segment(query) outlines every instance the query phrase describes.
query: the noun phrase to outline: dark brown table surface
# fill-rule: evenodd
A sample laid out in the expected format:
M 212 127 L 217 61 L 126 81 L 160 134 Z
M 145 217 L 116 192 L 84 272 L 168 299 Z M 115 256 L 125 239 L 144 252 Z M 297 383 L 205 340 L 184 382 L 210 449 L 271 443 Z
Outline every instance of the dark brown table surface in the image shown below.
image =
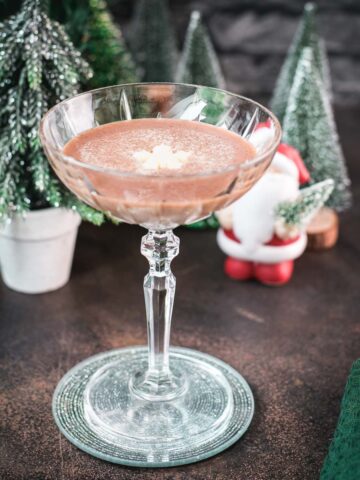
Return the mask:
M 181 254 L 172 264 L 178 283 L 171 343 L 198 349 L 219 357 L 240 371 L 248 380 L 255 394 L 256 412 L 248 433 L 231 448 L 215 457 L 193 465 L 161 470 L 123 467 L 95 459 L 71 445 L 57 430 L 51 415 L 51 397 L 57 383 L 65 372 L 81 360 L 95 353 L 113 348 L 146 343 L 146 330 L 142 292 L 142 281 L 147 268 L 146 260 L 138 253 L 142 231 L 138 227 L 105 225 L 102 229 L 83 224 L 80 231 L 70 284 L 57 292 L 34 296 L 16 293 L 0 285 L 0 479 L 44 480 L 152 479 L 221 480 L 317 479 L 337 420 L 339 405 L 350 366 L 360 354 L 359 291 L 360 258 L 359 253 L 359 208 L 355 205 L 352 210 L 342 216 L 341 235 L 337 248 L 325 253 L 307 253 L 297 261 L 294 277 L 289 285 L 274 290 L 251 282 L 240 284 L 227 279 L 222 272 L 223 256 L 216 244 L 214 231 L 198 232 L 180 229 Z M 338 124 L 352 179 L 355 199 L 359 200 L 360 168 L 360 110 L 343 109 L 337 112 Z

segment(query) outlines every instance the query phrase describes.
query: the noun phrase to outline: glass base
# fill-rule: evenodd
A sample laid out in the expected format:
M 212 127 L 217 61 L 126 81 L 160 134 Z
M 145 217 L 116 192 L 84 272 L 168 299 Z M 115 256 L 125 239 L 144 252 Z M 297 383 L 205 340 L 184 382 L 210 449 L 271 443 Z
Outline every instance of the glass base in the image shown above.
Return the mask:
M 77 365 L 65 375 L 56 388 L 53 400 L 53 413 L 57 424 L 63 434 L 79 448 L 94 456 L 116 463 L 133 466 L 154 467 L 175 466 L 198 461 L 217 454 L 231 445 L 242 436 L 250 424 L 254 410 L 254 399 L 248 384 L 239 373 L 218 359 L 203 353 L 183 348 L 171 348 L 170 367 L 174 377 L 183 379 L 179 395 L 175 398 L 150 401 L 134 393 L 133 382 L 147 369 L 148 351 L 146 347 L 134 347 L 107 352 L 91 357 Z

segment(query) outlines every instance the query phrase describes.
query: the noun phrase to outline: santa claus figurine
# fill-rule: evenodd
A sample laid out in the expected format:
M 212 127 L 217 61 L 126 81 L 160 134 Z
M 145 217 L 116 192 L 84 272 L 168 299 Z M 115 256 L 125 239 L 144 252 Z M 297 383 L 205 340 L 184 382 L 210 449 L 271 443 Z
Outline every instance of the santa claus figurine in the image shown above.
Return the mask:
M 303 190 L 299 188 L 310 181 L 310 176 L 297 150 L 287 144 L 280 144 L 269 169 L 250 191 L 232 205 L 216 214 L 221 225 L 217 237 L 218 245 L 227 256 L 225 263 L 225 273 L 231 278 L 237 280 L 246 280 L 254 278 L 266 285 L 279 286 L 288 282 L 292 276 L 295 260 L 304 252 L 307 241 L 305 229 L 308 222 L 329 196 L 333 187 L 333 182 L 328 180 Z M 269 131 L 266 125 L 262 125 L 253 134 L 250 141 L 256 146 L 267 141 Z

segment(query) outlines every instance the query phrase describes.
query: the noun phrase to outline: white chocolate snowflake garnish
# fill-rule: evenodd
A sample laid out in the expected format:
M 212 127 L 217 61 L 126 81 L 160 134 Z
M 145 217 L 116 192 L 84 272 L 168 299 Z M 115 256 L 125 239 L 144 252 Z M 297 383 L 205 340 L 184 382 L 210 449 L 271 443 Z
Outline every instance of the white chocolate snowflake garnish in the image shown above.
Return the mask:
M 141 168 L 148 171 L 158 171 L 164 169 L 169 169 L 173 170 L 182 168 L 183 166 L 189 159 L 191 152 L 181 150 L 177 151 L 173 151 L 171 147 L 165 144 L 161 144 L 154 147 L 152 151 L 143 150 L 135 152 L 133 155 L 136 161 L 141 162 Z

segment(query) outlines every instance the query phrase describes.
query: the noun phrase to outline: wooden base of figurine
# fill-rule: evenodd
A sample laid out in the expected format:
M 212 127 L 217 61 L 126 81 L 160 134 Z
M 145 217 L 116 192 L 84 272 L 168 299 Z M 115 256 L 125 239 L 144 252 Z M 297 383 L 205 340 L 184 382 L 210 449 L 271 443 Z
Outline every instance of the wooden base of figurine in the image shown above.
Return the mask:
M 308 226 L 307 229 L 308 240 L 307 249 L 315 251 L 323 251 L 332 248 L 337 242 L 339 230 L 339 218 L 337 214 L 334 210 L 327 207 L 322 207 Z

